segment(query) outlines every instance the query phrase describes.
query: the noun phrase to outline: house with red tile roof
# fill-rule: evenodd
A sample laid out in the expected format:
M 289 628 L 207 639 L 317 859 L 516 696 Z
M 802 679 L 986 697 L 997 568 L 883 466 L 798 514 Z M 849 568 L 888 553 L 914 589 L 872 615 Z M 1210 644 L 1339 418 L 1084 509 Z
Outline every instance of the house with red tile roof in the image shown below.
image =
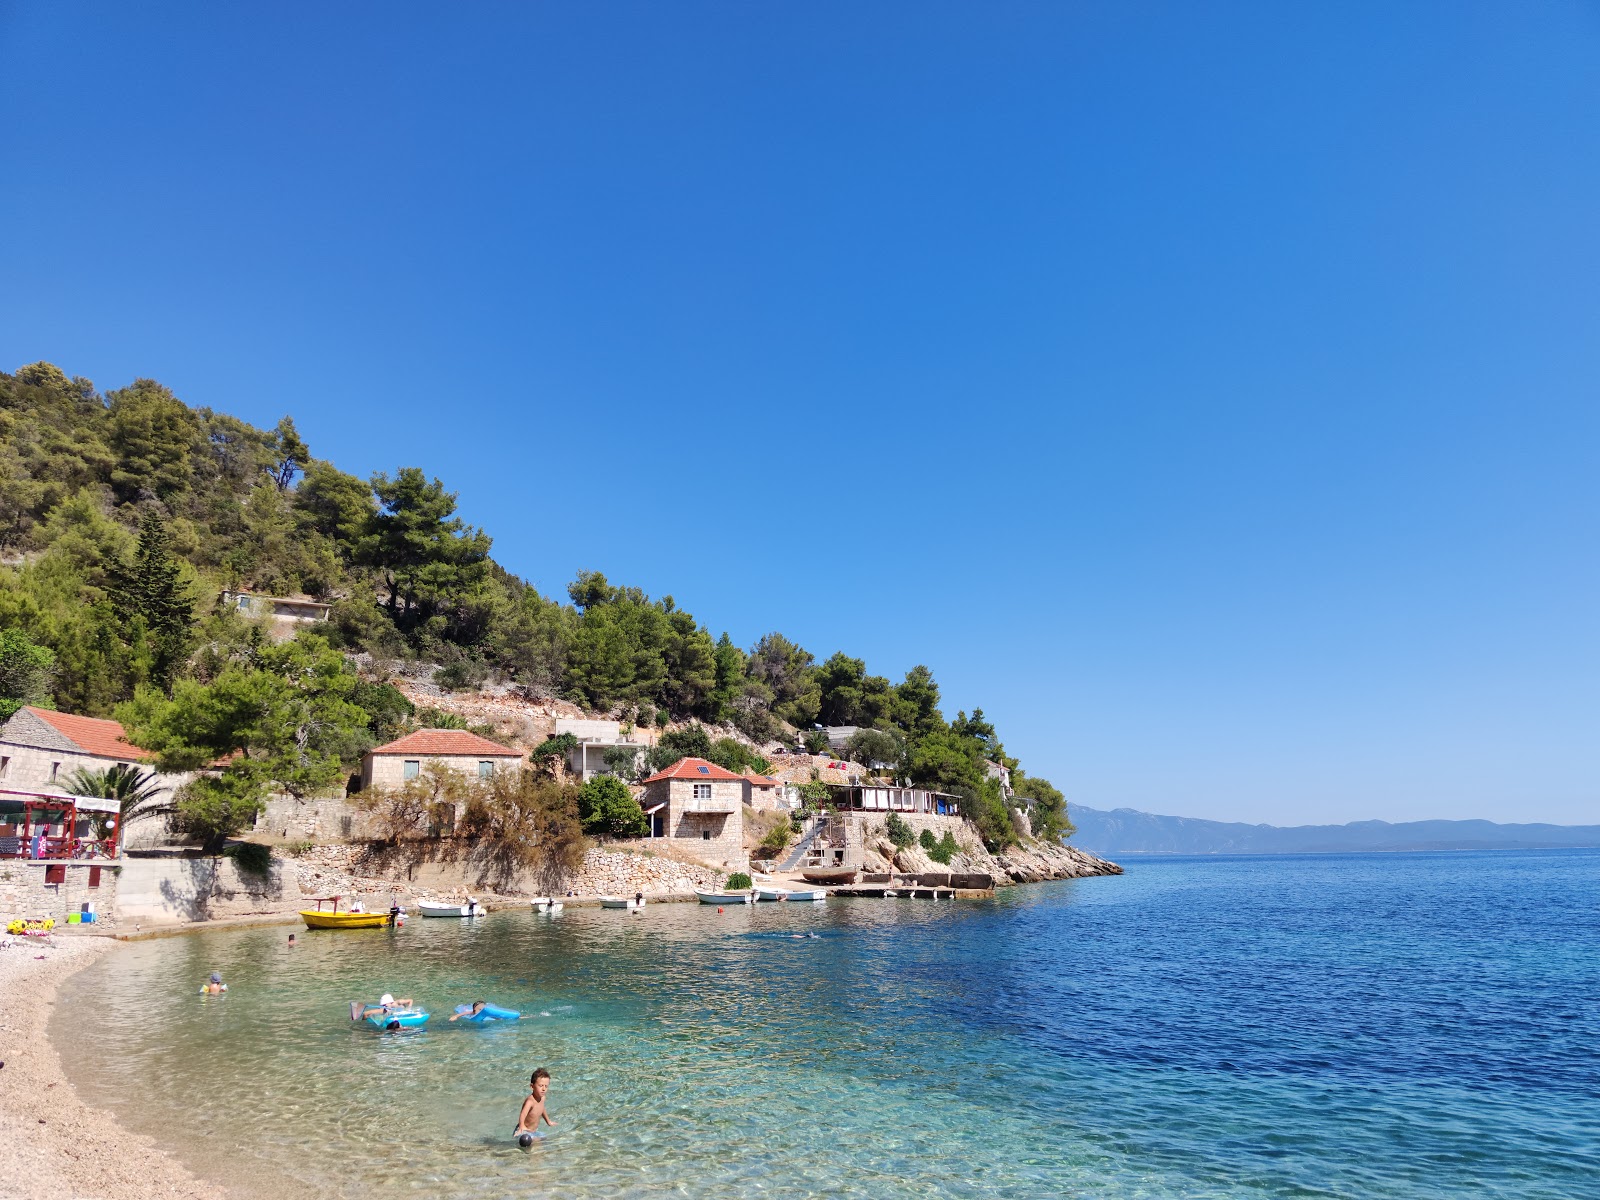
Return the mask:
M 645 780 L 641 804 L 650 820 L 652 837 L 678 840 L 682 849 L 708 863 L 730 871 L 748 871 L 749 861 L 743 845 L 745 796 L 750 780 L 702 758 L 684 758 Z
M 40 795 L 67 794 L 69 781 L 79 769 L 100 771 L 116 765 L 139 765 L 154 775 L 158 786 L 154 807 L 166 802 L 189 775 L 156 773 L 150 763 L 153 756 L 127 740 L 123 727 L 115 720 L 88 717 L 24 705 L 0 729 L 0 793 L 17 795 L 31 791 Z M 122 838 L 124 845 L 154 844 L 164 839 L 167 823 L 161 819 L 132 823 Z M 13 805 L 7 803 L 0 815 L 0 852 L 9 847 L 3 840 L 16 835 L 16 821 L 9 819 Z
M 753 772 L 746 772 L 741 777 L 744 781 L 744 802 L 755 809 L 772 810 L 789 807 L 785 801 L 785 786 L 782 781 L 774 777 Z
M 422 729 L 367 752 L 363 759 L 361 775 L 363 789 L 374 786 L 395 786 L 417 777 L 430 765 L 486 779 L 501 771 L 520 770 L 524 760 L 523 753 L 464 730 L 442 729 Z

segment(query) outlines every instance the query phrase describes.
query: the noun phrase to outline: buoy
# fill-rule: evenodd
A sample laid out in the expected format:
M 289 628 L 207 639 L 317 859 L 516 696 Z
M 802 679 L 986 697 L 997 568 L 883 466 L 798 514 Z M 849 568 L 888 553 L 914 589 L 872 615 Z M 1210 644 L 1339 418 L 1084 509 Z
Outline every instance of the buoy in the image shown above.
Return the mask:
M 521 1148 L 530 1148 L 535 1139 L 535 1135 L 530 1132 L 524 1132 L 518 1136 L 518 1143 Z
M 724 910 L 720 905 L 716 911 L 720 914 L 724 912 Z

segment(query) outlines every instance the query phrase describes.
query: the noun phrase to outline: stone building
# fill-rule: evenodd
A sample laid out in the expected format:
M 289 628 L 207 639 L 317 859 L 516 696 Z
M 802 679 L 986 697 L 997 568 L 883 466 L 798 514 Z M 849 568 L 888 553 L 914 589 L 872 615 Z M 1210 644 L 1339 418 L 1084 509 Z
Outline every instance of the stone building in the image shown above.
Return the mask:
M 777 778 L 752 772 L 746 772 L 742 777 L 744 781 L 744 802 L 756 810 L 774 810 L 788 807 L 785 784 Z
M 488 778 L 501 770 L 520 770 L 523 760 L 523 753 L 464 730 L 423 729 L 369 751 L 363 758 L 361 776 L 362 788 L 397 786 L 420 775 L 427 766 L 435 765 L 479 778 Z
M 747 870 L 749 861 L 743 845 L 745 793 L 750 783 L 743 777 L 700 758 L 685 758 L 645 780 L 641 804 L 651 821 L 651 836 L 681 840 L 683 848 L 706 862 L 733 870 Z

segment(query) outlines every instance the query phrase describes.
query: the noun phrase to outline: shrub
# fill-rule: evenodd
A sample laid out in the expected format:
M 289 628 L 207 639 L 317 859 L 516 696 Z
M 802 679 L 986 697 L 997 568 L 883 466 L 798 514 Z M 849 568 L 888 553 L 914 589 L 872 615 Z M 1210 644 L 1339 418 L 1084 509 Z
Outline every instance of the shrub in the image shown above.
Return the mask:
M 777 858 L 788 846 L 791 835 L 790 821 L 786 820 L 774 826 L 760 841 L 757 850 L 757 856 L 766 859 Z
M 488 677 L 489 667 L 479 659 L 465 658 L 439 668 L 433 675 L 433 682 L 447 691 L 477 689 Z
M 644 836 L 648 831 L 648 821 L 640 806 L 620 779 L 610 775 L 600 775 L 582 785 L 578 792 L 578 811 L 584 833 L 601 834 L 623 838 Z
M 947 830 L 942 837 L 928 852 L 930 857 L 933 861 L 942 865 L 948 865 L 959 849 L 958 845 L 951 832 Z
M 725 890 L 735 892 L 749 890 L 752 886 L 752 879 L 747 873 L 737 872 L 728 876 L 725 886 Z
M 925 828 L 920 835 L 919 841 L 922 848 L 926 851 L 932 852 L 937 846 L 938 842 L 931 830 Z
M 906 849 L 916 841 L 916 833 L 912 828 L 899 814 L 892 812 L 887 815 L 885 823 L 885 832 L 887 837 L 897 849 Z
M 284 847 L 285 853 L 292 857 L 298 857 L 308 852 L 315 846 L 311 840 L 298 840 L 287 843 Z
M 812 730 L 804 734 L 802 742 L 806 750 L 814 754 L 820 754 L 829 753 L 831 749 L 826 732 L 822 730 Z
M 467 730 L 468 722 L 458 714 L 433 707 L 428 707 L 415 712 L 415 719 L 421 728 L 462 730 Z

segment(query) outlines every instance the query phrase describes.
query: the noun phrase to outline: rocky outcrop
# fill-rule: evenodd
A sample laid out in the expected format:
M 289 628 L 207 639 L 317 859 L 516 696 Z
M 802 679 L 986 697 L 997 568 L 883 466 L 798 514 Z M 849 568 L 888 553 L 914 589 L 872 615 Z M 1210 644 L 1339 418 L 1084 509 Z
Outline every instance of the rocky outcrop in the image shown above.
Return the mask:
M 998 887 L 1021 883 L 1122 874 L 1122 867 L 1087 852 L 1067 845 L 1054 845 L 1042 840 L 1029 840 L 996 854 L 990 854 L 969 828 L 957 840 L 961 848 L 948 865 L 936 863 L 919 844 L 898 850 L 881 834 L 871 835 L 865 848 L 863 869 L 867 871 L 894 871 L 906 874 L 943 873 L 990 874 Z

